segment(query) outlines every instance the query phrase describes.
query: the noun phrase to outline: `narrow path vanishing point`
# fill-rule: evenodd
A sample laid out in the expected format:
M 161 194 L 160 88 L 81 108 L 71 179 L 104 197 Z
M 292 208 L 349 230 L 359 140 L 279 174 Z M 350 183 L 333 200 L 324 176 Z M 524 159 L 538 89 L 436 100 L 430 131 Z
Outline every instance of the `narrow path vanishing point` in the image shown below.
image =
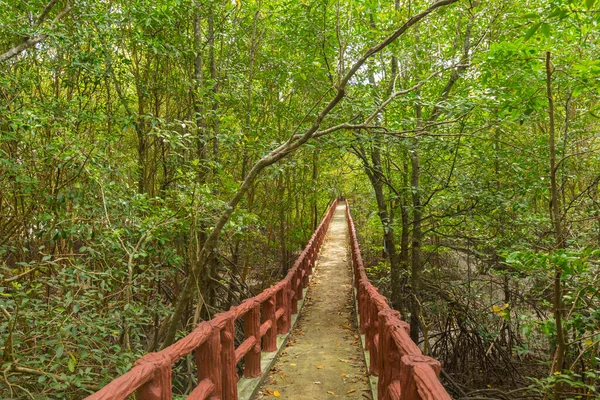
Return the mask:
M 285 349 L 280 355 L 269 376 L 256 396 L 255 400 L 279 395 L 280 399 L 307 400 L 318 400 L 336 397 L 355 399 L 372 399 L 360 343 L 360 337 L 357 330 L 347 240 L 348 235 L 344 204 L 339 204 L 333 217 L 317 262 L 317 267 L 310 285 L 302 313 Z

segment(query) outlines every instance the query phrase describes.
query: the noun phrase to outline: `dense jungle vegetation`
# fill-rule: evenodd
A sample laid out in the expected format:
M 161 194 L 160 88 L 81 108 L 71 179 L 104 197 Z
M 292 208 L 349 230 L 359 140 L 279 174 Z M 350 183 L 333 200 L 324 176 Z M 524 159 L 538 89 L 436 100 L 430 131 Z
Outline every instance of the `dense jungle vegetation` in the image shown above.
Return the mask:
M 426 353 L 442 361 L 444 385 L 455 398 L 488 399 L 600 399 L 600 131 L 600 1 L 590 0 L 131 0 L 0 0 L 0 398 L 81 398 L 128 370 L 140 355 L 167 346 L 201 321 L 279 280 L 305 244 L 333 198 L 341 194 L 350 200 L 372 280 L 410 322 L 412 335 Z M 175 392 L 184 394 L 194 387 L 190 358 L 176 365 Z

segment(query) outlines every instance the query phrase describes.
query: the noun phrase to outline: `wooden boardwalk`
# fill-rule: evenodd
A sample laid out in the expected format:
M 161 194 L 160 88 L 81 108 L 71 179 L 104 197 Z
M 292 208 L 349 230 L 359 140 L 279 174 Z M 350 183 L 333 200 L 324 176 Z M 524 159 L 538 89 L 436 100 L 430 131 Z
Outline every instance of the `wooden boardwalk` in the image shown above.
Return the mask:
M 245 300 L 240 304 L 201 323 L 185 337 L 159 352 L 147 354 L 136 361 L 133 368 L 86 399 L 91 400 L 124 400 L 134 392 L 138 400 L 172 400 L 172 366 L 183 357 L 193 352 L 196 360 L 198 384 L 188 396 L 188 400 L 220 399 L 225 400 L 249 399 L 265 378 L 269 378 L 256 395 L 257 399 L 267 396 L 303 400 L 336 397 L 368 399 L 372 397 L 369 380 L 377 398 L 385 400 L 447 400 L 451 399 L 439 380 L 440 362 L 422 354 L 419 348 L 410 338 L 408 325 L 371 283 L 366 275 L 354 224 L 347 205 L 335 200 L 305 248 L 285 278 L 256 296 Z M 274 367 L 268 370 L 290 331 L 304 299 L 307 303 L 286 347 L 280 354 Z M 235 346 L 236 321 L 243 318 L 244 341 Z M 353 289 L 356 293 L 360 335 L 355 322 Z M 360 344 L 363 340 L 368 351 L 364 353 L 368 363 L 369 381 Z M 239 379 L 236 367 L 243 358 L 243 379 Z
M 307 301 L 291 336 L 286 349 L 282 352 L 270 374 L 255 399 L 276 395 L 283 399 L 310 400 L 325 399 L 331 397 L 342 397 L 352 399 L 372 399 L 357 327 L 352 289 L 352 273 L 350 268 L 347 241 L 348 231 L 345 213 L 346 204 L 340 203 L 337 207 L 318 258 L 317 267 L 308 291 Z

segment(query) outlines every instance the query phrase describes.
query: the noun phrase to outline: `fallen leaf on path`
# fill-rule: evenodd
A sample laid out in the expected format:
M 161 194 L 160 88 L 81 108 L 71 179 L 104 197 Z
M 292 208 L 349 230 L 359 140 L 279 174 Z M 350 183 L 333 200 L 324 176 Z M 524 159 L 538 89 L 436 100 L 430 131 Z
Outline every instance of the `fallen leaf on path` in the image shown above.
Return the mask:
M 335 393 L 332 391 L 327 391 L 327 394 L 334 396 L 335 396 Z
M 280 376 L 282 380 L 284 380 L 286 375 L 285 376 L 285 372 L 284 374 L 280 374 L 282 375 Z
M 322 365 L 319 365 L 315 367 L 318 369 L 322 369 L 323 368 Z
M 346 377 L 348 375 L 345 373 L 341 373 L 342 378 L 343 377 Z
M 321 382 L 320 381 L 316 381 L 316 382 L 313 383 L 315 384 L 321 384 Z
M 294 363 L 290 363 L 290 366 L 294 366 L 294 367 L 298 365 Z
M 280 397 L 280 394 L 276 389 L 273 393 L 274 396 L 276 397 Z
M 349 363 L 349 360 L 343 359 L 339 359 L 340 362 Z
M 352 393 L 356 391 L 356 389 L 351 389 L 347 391 L 347 395 L 348 394 Z

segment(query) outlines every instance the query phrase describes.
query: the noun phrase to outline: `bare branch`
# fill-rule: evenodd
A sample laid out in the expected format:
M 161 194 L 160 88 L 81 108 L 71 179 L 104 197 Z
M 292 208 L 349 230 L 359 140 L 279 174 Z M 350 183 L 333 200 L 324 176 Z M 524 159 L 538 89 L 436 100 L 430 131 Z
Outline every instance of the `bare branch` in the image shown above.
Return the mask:
M 400 96 L 405 95 L 418 89 L 434 77 L 449 69 L 460 68 L 465 68 L 469 65 L 463 65 L 460 64 L 447 67 L 432 73 L 425 79 L 419 82 L 413 86 L 407 89 L 398 91 L 392 94 L 383 102 L 379 106 L 365 121 L 365 124 L 368 124 L 380 113 L 396 98 Z
M 40 26 L 44 21 L 49 13 L 57 2 L 59 0 L 51 0 L 46 6 L 36 21 L 34 26 Z

